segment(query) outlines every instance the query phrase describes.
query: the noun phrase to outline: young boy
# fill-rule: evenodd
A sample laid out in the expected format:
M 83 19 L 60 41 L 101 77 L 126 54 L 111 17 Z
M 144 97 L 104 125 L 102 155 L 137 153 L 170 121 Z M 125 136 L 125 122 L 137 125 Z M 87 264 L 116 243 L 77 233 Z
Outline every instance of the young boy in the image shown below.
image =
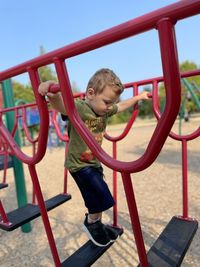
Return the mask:
M 102 212 L 112 207 L 115 203 L 107 185 L 103 178 L 103 170 L 101 164 L 77 132 L 73 125 L 69 122 L 68 126 L 69 142 L 68 153 L 66 158 L 65 165 L 67 167 L 79 188 L 88 211 L 84 221 L 83 227 L 92 242 L 98 246 L 106 246 L 111 242 L 115 241 L 118 237 L 112 227 L 105 225 L 101 222 Z M 99 69 L 91 78 L 88 83 L 85 100 L 77 99 L 75 103 L 78 113 L 85 124 L 100 145 L 102 143 L 103 137 L 106 127 L 108 118 L 115 114 L 123 111 L 133 106 L 139 101 L 148 99 L 148 92 L 143 92 L 136 96 L 126 100 L 118 102 L 120 95 L 124 89 L 120 80 L 111 69 Z M 49 87 L 56 83 L 53 81 L 48 81 L 40 84 L 39 89 L 39 93 L 44 96 L 48 96 L 50 102 L 54 109 L 55 109 L 61 113 L 64 120 L 68 117 L 64 106 L 62 97 L 60 93 L 53 94 L 49 92 Z

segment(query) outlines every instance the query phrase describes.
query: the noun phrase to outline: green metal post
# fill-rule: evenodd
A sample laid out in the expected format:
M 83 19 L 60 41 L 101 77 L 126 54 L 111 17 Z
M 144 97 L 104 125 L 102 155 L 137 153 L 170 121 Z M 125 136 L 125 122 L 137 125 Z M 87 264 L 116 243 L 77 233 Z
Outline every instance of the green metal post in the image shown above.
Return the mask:
M 23 166 L 22 162 L 17 158 L 14 156 L 12 156 L 15 182 L 17 199 L 18 203 L 18 207 L 21 207 L 27 204 L 27 196 L 25 182 Z M 14 104 L 14 99 L 11 81 L 10 79 L 2 82 L 2 88 L 4 107 L 6 107 L 4 108 L 16 106 Z M 14 112 L 7 112 L 6 117 L 7 127 L 10 132 L 11 132 L 14 124 Z M 30 223 L 24 224 L 21 228 L 23 232 L 27 233 L 31 231 L 31 227 Z M 16 143 L 20 146 L 20 142 L 19 133 L 17 129 L 16 133 L 15 138 Z
M 183 134 L 182 133 L 182 120 L 184 117 L 185 110 L 184 109 L 184 105 L 185 107 L 184 100 L 181 104 L 179 114 L 179 135 Z
M 191 94 L 193 98 L 193 99 L 195 102 L 200 112 L 200 102 L 197 96 L 193 90 L 193 88 L 191 84 L 187 81 L 188 80 L 183 78 L 182 81 L 184 85 L 185 85 L 187 89 Z
M 193 86 L 198 92 L 200 95 L 200 88 L 196 83 L 194 80 L 192 83 Z

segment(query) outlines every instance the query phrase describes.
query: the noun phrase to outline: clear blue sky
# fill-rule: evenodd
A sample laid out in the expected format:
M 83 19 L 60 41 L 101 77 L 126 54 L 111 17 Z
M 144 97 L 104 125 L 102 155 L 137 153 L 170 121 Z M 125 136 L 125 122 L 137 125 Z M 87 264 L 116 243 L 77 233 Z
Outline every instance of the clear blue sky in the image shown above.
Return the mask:
M 82 1 L 52 0 L 0 0 L 0 5 L 1 13 L 0 20 L 1 30 L 0 53 L 0 71 L 1 71 L 33 58 L 39 55 L 39 47 L 42 45 L 47 52 L 60 48 L 66 45 L 107 29 L 157 9 L 176 2 L 175 0 L 125 0 L 121 1 L 113 0 L 101 0 L 97 1 L 87 0 Z M 91 75 L 98 69 L 102 67 L 108 67 L 114 70 L 119 76 L 123 82 L 135 81 L 152 77 L 162 75 L 157 31 L 155 30 L 113 44 L 80 56 L 68 60 L 68 68 L 71 81 L 75 81 L 78 86 L 81 90 L 85 90 L 87 82 Z M 199 30 L 200 20 L 200 15 L 178 22 L 176 28 L 180 63 L 185 60 L 193 61 L 200 66 L 200 54 L 199 50 L 200 38 Z M 26 77 L 15 77 L 20 81 L 25 81 Z

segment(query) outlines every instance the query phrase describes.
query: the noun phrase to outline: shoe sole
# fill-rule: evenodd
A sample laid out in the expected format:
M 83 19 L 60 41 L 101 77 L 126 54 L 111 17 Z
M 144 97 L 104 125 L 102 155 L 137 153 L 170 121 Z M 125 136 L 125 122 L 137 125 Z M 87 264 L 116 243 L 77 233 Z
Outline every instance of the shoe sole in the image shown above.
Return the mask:
M 116 239 L 110 239 L 110 242 L 114 243 L 116 241 L 120 238 L 120 235 L 118 235 Z M 110 226 L 108 227 L 112 228 L 112 226 L 108 225 L 104 225 L 106 226 Z M 115 229 L 113 226 L 113 230 Z
M 113 243 L 119 239 L 119 235 L 116 239 L 112 239 L 109 241 Z
M 107 244 L 101 244 L 94 240 L 90 233 L 86 227 L 87 226 L 83 225 L 82 228 L 85 232 L 90 240 L 96 245 L 100 247 L 104 247 L 108 246 L 111 242 L 110 240 Z

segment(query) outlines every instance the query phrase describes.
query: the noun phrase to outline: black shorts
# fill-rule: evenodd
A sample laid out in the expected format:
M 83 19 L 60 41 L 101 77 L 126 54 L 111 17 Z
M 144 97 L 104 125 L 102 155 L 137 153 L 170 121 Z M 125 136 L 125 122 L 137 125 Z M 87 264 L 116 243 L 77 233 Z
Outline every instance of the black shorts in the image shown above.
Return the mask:
M 94 213 L 98 213 L 106 210 L 113 206 L 114 206 L 115 203 L 113 198 L 107 185 L 103 178 L 103 171 L 102 167 L 96 168 L 89 166 L 87 166 L 76 172 L 71 173 L 71 174 L 79 188 L 89 213 L 94 214 Z

